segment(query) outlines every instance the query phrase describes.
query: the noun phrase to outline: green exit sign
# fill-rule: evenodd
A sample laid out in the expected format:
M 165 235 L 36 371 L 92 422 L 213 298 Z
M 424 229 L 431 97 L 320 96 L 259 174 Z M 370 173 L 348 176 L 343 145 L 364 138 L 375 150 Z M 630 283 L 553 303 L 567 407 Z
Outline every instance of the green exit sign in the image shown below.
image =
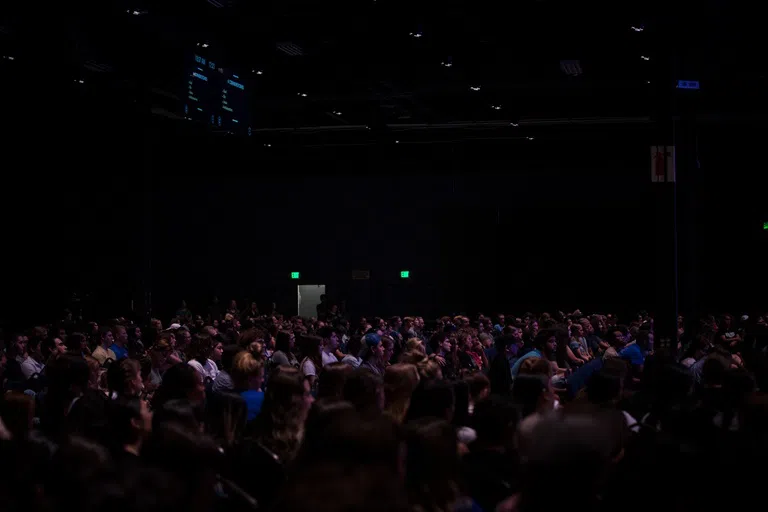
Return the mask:
M 291 272 L 291 279 L 300 279 L 300 272 Z
M 768 230 L 768 222 L 764 222 L 763 224 L 763 228 L 764 230 Z
M 404 270 L 400 272 L 400 277 L 403 279 L 407 279 L 410 277 L 410 273 L 408 270 Z

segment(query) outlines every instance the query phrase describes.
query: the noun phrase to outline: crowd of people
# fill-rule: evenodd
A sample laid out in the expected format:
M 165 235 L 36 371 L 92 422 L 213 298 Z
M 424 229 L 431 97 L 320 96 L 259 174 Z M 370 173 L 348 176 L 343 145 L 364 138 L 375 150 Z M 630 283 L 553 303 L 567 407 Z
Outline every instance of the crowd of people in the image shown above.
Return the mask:
M 184 302 L 167 325 L 153 318 L 144 326 L 119 317 L 98 325 L 67 314 L 61 322 L 3 335 L 1 370 L 3 393 L 0 403 L 0 502 L 6 510 L 32 512 L 68 508 L 80 511 L 326 510 L 478 511 L 599 510 L 720 510 L 759 503 L 768 436 L 768 314 L 679 319 L 677 346 L 654 347 L 654 319 L 645 312 L 621 321 L 616 315 L 573 312 L 446 316 L 427 322 L 420 316 L 351 319 L 342 308 L 324 299 L 313 319 L 261 313 L 254 302 L 242 312 L 234 300 L 225 308 L 216 303 L 198 316 Z

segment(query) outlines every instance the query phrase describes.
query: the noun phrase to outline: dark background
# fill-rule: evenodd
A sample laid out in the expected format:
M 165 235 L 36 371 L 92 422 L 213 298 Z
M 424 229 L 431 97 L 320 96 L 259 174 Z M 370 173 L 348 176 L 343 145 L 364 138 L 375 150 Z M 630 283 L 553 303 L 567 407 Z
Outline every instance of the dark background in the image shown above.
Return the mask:
M 483 2 L 425 3 L 413 11 L 395 1 L 379 7 L 341 2 L 321 9 L 300 1 L 259 6 L 234 2 L 212 13 L 205 2 L 168 2 L 139 17 L 125 14 L 141 2 L 90 3 L 53 9 L 44 18 L 22 3 L 0 14 L 0 50 L 16 60 L 0 60 L 0 100 L 4 109 L 2 206 L 4 253 L 1 320 L 8 326 L 55 318 L 68 305 L 100 318 L 145 310 L 150 296 L 154 314 L 167 318 L 184 297 L 200 312 L 215 293 L 221 298 L 255 299 L 265 306 L 274 299 L 285 312 L 296 300 L 290 271 L 300 271 L 305 284 L 326 284 L 333 299 L 346 299 L 353 312 L 386 314 L 575 309 L 629 312 L 657 306 L 657 272 L 671 251 L 657 245 L 656 231 L 673 215 L 658 217 L 657 194 L 650 182 L 650 144 L 674 143 L 674 122 L 686 121 L 684 202 L 679 205 L 681 309 L 685 314 L 765 309 L 768 210 L 763 159 L 766 79 L 751 23 L 760 24 L 717 1 L 663 7 L 637 1 L 616 14 L 601 3 L 582 8 L 557 1 L 520 3 L 516 17 L 492 17 Z M 236 70 L 265 70 L 249 81 L 255 136 L 236 137 L 179 119 L 185 59 L 201 40 L 210 41 L 219 61 Z M 584 74 L 574 78 L 560 72 L 559 59 L 580 59 Z M 676 79 L 701 79 L 702 91 L 674 91 Z M 286 56 L 274 45 L 284 40 L 301 46 L 303 57 Z M 352 270 L 370 270 L 371 281 L 352 281 Z M 456 63 L 450 70 L 439 65 L 448 55 Z M 298 88 L 310 91 L 307 100 L 295 96 Z M 627 28 L 644 23 L 641 37 Z M 411 280 L 398 279 L 403 269 L 411 270 Z M 417 41 L 407 35 L 415 30 L 425 34 Z M 467 87 L 482 82 L 480 95 Z
M 648 148 L 651 129 L 639 126 L 592 129 L 581 127 L 531 141 L 463 141 L 434 144 L 396 144 L 294 149 L 264 148 L 248 140 L 214 136 L 127 110 L 121 123 L 114 114 L 81 111 L 78 122 L 55 134 L 36 136 L 30 149 L 23 131 L 7 136 L 16 171 L 6 173 L 4 210 L 7 263 L 3 309 L 8 317 L 54 315 L 76 291 L 95 315 L 117 315 L 139 305 L 144 287 L 151 288 L 155 311 L 167 314 L 183 296 L 198 310 L 214 295 L 292 305 L 295 282 L 289 279 L 290 271 L 299 270 L 305 283 L 326 283 L 332 296 L 383 314 L 412 311 L 435 314 L 439 311 L 576 308 L 626 311 L 654 307 L 654 212 Z M 695 244 L 682 249 L 695 252 L 698 300 L 703 309 L 753 308 L 766 284 L 766 235 L 761 224 L 767 217 L 759 141 L 749 124 L 702 126 L 699 140 L 701 169 L 696 185 Z M 351 270 L 371 270 L 371 281 L 351 281 Z M 411 280 L 399 280 L 401 269 L 411 270 Z

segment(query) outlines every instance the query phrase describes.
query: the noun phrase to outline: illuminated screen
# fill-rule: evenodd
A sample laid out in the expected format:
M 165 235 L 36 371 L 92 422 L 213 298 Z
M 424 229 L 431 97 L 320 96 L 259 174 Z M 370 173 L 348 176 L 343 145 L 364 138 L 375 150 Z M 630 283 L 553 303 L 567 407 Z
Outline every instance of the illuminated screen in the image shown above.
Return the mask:
M 195 53 L 190 56 L 186 73 L 184 113 L 185 118 L 206 123 L 219 130 L 250 135 L 250 115 L 248 107 L 248 85 L 239 75 L 228 69 L 221 66 L 214 59 Z

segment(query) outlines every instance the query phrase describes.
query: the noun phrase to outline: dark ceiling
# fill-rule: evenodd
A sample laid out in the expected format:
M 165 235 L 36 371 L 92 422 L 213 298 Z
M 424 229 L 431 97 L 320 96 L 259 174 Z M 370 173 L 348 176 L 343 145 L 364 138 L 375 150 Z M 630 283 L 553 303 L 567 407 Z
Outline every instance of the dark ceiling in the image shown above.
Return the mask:
M 51 7 L 44 13 L 32 2 L 18 2 L 2 13 L 0 40 L 4 58 L 0 66 L 19 77 L 34 69 L 53 85 L 84 89 L 109 100 L 137 101 L 174 116 L 180 112 L 186 57 L 205 43 L 207 53 L 247 78 L 252 125 L 258 131 L 328 130 L 343 133 L 369 129 L 394 131 L 478 128 L 504 136 L 527 135 L 526 127 L 589 123 L 647 123 L 676 113 L 678 97 L 684 94 L 703 118 L 745 115 L 760 111 L 766 75 L 757 53 L 758 21 L 717 0 L 706 2 L 591 2 L 587 4 L 558 0 L 528 0 L 505 4 L 488 0 L 413 1 L 409 0 L 308 1 L 176 0 L 153 2 L 146 0 L 89 1 Z M 701 81 L 701 91 L 674 91 L 679 79 Z

